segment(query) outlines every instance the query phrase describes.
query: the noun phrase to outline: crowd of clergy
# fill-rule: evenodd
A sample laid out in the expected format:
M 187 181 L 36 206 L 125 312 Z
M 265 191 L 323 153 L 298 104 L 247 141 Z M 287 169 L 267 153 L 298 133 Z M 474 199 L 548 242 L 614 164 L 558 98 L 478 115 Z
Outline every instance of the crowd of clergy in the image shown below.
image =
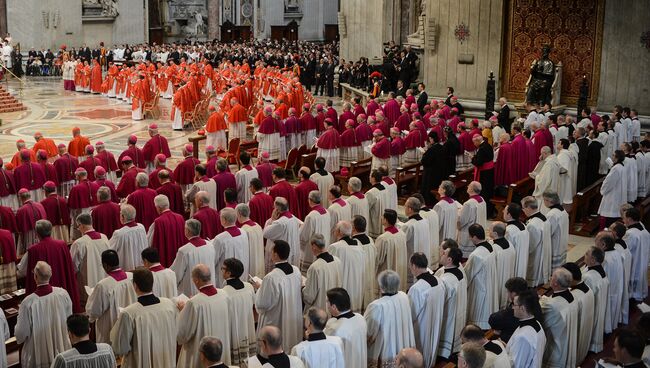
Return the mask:
M 364 108 L 357 99 L 338 114 L 330 101 L 313 109 L 289 85 L 300 88 L 289 72 L 284 82 L 253 78 L 227 90 L 211 118 L 229 104 L 232 110 L 265 80 L 277 93 L 270 104 L 261 103 L 257 114 L 244 110 L 244 126 L 251 116 L 259 157 L 242 150 L 238 158 L 242 166 L 235 171 L 219 154 L 227 144 L 223 136 L 208 136 L 205 161 L 195 158 L 192 144 L 182 147 L 183 158 L 173 170 L 167 166 L 170 145 L 154 123 L 148 126 L 149 139 L 140 148 L 137 136 L 128 136 L 127 147 L 117 158 L 100 141 L 93 143 L 76 127 L 67 146 L 36 133 L 33 148 L 18 140 L 16 156 L 0 172 L 0 294 L 16 291 L 19 278 L 26 288 L 14 332 L 21 349 L 21 364 L 26 367 L 113 367 L 196 367 L 200 366 L 293 367 L 430 367 L 443 360 L 457 361 L 459 367 L 577 367 L 590 352 L 602 352 L 605 334 L 617 333 L 614 343 L 615 361 L 622 366 L 641 367 L 647 332 L 628 328 L 631 307 L 648 297 L 647 269 L 650 258 L 650 236 L 634 203 L 648 194 L 648 141 L 636 133 L 633 110 L 615 107 L 611 134 L 585 110 L 569 138 L 571 120 L 535 112 L 511 127 L 511 137 L 501 123 L 501 111 L 487 122 L 462 122 L 462 106 L 451 92 L 446 101 L 425 102 L 423 119 L 413 93 L 404 98 L 390 94 L 383 106 L 371 99 Z M 568 195 L 592 183 L 580 173 L 583 153 L 586 166 L 603 163 L 600 211 L 604 226 L 584 255 L 584 265 L 567 261 L 569 232 Z M 501 221 L 489 222 L 493 192 L 503 163 L 508 175 L 530 176 L 536 181 L 533 194 L 504 207 Z M 411 193 L 398 216 L 398 187 L 392 178 L 397 167 L 419 163 L 425 168 L 420 193 Z M 285 168 L 273 165 L 294 147 L 314 144 L 317 154 L 313 167 L 300 167 L 296 185 L 287 181 Z M 351 161 L 371 159 L 370 188 L 364 191 L 365 178 L 351 177 L 343 189 L 332 174 L 344 174 Z M 455 198 L 456 185 L 447 176 L 473 167 L 475 179 L 467 185 L 467 200 L 461 204 Z M 615 142 L 611 153 L 596 142 L 602 134 Z M 220 124 L 219 132 L 245 135 L 247 130 Z M 567 151 L 578 157 L 576 165 L 558 157 Z M 486 340 L 484 331 L 492 329 L 498 340 Z M 538 296 L 537 287 L 548 286 L 548 295 Z M 223 67 L 237 76 L 243 67 Z M 89 324 L 94 322 L 94 340 L 89 339 Z M 520 168 L 523 157 L 531 157 L 528 166 Z M 506 184 L 522 179 L 517 176 L 504 179 Z

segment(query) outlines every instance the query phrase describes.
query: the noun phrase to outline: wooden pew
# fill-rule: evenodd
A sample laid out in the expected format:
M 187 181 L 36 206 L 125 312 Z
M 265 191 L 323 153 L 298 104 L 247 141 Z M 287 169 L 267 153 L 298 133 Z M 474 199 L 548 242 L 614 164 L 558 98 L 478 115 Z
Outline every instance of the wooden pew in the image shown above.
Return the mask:
M 403 197 L 399 195 L 402 191 L 403 187 L 406 187 L 404 192 L 409 196 L 413 193 L 419 192 L 420 177 L 422 171 L 422 167 L 420 163 L 413 163 L 415 164 L 401 166 L 396 169 L 394 180 L 397 187 L 398 197 Z M 400 204 L 403 204 L 406 198 L 399 198 Z
M 531 194 L 534 188 L 535 183 L 533 179 L 529 177 L 525 177 L 517 182 L 509 185 L 507 195 L 506 197 L 493 197 L 490 202 L 495 206 L 496 210 L 496 219 L 499 221 L 504 221 L 503 216 L 503 209 L 510 203 L 514 200 L 520 199 Z
M 473 179 L 473 169 L 469 169 L 449 176 L 446 180 L 451 181 L 455 187 L 455 191 L 452 197 L 462 203 L 466 200 L 468 196 L 466 192 L 466 188 Z M 430 191 L 435 195 L 436 200 L 440 200 L 440 196 L 438 192 L 439 188 L 435 188 Z
M 350 178 L 355 177 L 359 178 L 362 182 L 363 188 L 369 188 L 369 180 L 372 158 L 370 157 L 368 158 L 351 162 L 351 165 L 348 169 L 347 175 L 336 174 L 335 179 L 341 188 L 343 194 L 348 195 L 350 194 L 347 189 L 347 185 Z
M 590 237 L 594 232 L 598 230 L 599 224 L 599 220 L 598 216 L 591 216 L 596 212 L 601 199 L 600 190 L 604 178 L 601 178 L 592 184 L 577 193 L 574 197 L 572 207 L 570 213 L 570 221 L 569 230 L 570 234 Z

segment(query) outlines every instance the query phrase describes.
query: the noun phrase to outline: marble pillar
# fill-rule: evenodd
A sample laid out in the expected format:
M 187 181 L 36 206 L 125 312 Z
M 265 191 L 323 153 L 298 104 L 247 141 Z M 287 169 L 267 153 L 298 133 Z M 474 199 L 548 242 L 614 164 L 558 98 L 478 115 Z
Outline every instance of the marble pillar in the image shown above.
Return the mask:
M 219 22 L 220 16 L 220 0 L 208 0 L 207 6 L 208 14 L 208 39 L 211 40 L 215 39 L 220 39 L 220 26 Z
M 5 0 L 0 0 L 0 35 L 4 36 L 7 32 L 7 1 Z

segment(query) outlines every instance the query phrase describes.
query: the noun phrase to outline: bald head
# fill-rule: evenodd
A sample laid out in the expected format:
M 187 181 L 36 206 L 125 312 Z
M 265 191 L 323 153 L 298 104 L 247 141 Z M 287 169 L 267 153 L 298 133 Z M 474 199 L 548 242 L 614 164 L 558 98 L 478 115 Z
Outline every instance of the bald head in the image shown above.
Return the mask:
M 35 280 L 37 284 L 44 284 L 48 283 L 52 275 L 52 271 L 51 266 L 47 263 L 43 261 L 38 261 L 33 271 Z
M 209 205 L 210 201 L 210 196 L 208 192 L 204 191 L 200 191 L 196 193 L 195 198 L 196 203 L 198 207 L 201 207 Z
M 401 350 L 398 354 L 396 358 L 396 368 L 424 368 L 424 360 L 422 355 L 417 349 L 413 348 L 406 348 Z
M 211 282 L 211 272 L 210 267 L 204 264 L 199 263 L 192 269 L 191 273 L 193 281 L 197 284 L 205 285 Z
M 267 325 L 261 329 L 258 335 L 258 339 L 262 342 L 261 347 L 263 351 L 266 355 L 269 355 L 276 351 L 282 352 L 282 335 L 280 330 L 278 327 L 271 325 Z

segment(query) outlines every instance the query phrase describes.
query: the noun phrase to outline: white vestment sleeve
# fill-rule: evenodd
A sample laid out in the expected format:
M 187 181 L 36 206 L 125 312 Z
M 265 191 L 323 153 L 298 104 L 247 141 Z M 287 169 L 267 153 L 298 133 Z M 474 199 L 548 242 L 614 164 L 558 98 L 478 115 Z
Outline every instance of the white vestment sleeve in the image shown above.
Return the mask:
M 131 341 L 133 337 L 133 322 L 128 314 L 122 311 L 111 331 L 110 337 L 115 355 L 127 355 L 131 350 Z

